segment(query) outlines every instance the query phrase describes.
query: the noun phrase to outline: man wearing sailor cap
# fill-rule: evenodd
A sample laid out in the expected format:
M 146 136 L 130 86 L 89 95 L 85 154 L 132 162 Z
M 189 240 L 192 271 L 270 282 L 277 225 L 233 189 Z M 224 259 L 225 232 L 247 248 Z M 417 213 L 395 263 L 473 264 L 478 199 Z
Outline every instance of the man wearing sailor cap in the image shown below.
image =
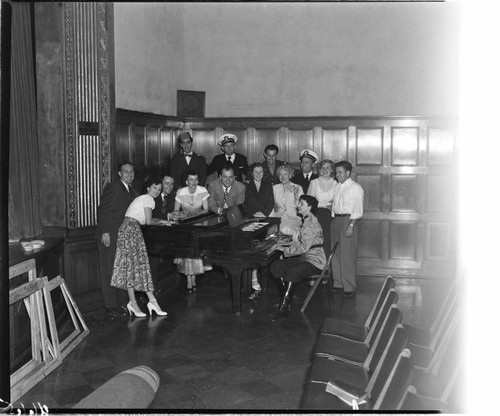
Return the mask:
M 235 146 L 238 139 L 236 135 L 232 134 L 223 134 L 218 140 L 218 145 L 220 146 L 223 153 L 214 157 L 211 163 L 208 167 L 208 173 L 209 175 L 216 171 L 218 176 L 220 176 L 224 166 L 231 165 L 233 167 L 236 180 L 242 182 L 246 177 L 248 166 L 247 158 L 243 155 L 235 152 Z
M 300 160 L 300 170 L 296 171 L 291 181 L 303 187 L 304 194 L 307 194 L 308 189 L 310 181 L 314 179 L 318 178 L 318 174 L 313 172 L 313 167 L 315 163 L 319 160 L 319 156 L 313 151 L 308 149 L 305 149 L 300 152 L 299 158 Z

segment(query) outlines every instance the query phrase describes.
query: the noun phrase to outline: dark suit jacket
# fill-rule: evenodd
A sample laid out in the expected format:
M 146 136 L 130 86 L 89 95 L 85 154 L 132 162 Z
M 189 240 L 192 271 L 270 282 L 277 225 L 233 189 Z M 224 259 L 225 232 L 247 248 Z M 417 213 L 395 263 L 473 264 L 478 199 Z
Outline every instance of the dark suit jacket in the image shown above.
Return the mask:
M 167 195 L 167 199 L 166 212 L 162 214 L 162 208 L 163 200 L 161 194 L 155 199 L 155 207 L 152 213 L 152 217 L 165 220 L 167 219 L 167 213 L 173 212 L 175 204 L 175 197 L 176 193 L 174 190 L 169 194 Z
M 278 174 L 278 170 L 279 166 L 283 165 L 285 162 L 278 160 L 276 160 L 274 174 L 271 173 L 268 166 L 267 161 L 264 161 L 263 164 L 264 175 L 263 180 L 264 180 L 271 183 L 272 185 L 279 184 L 280 182 Z
M 207 166 L 205 158 L 193 152 L 193 155 L 188 166 L 186 159 L 182 153 L 174 155 L 171 161 L 171 168 L 170 166 L 171 175 L 174 180 L 174 188 L 179 189 L 186 186 L 185 179 L 183 176 L 188 169 L 192 169 L 198 172 L 199 186 L 205 186 L 207 175 Z
M 209 210 L 213 212 L 218 213 L 218 208 L 223 208 L 224 202 L 224 191 L 222 183 L 220 179 L 216 179 L 209 182 L 207 186 L 207 189 L 210 195 L 208 200 Z M 235 180 L 228 194 L 227 206 L 230 207 L 236 205 L 240 205 L 244 203 L 245 197 L 245 190 L 246 188 L 244 184 Z
M 107 184 L 104 189 L 97 212 L 98 225 L 96 232 L 96 238 L 100 239 L 103 233 L 110 233 L 111 239 L 116 241 L 119 228 L 123 221 L 126 211 L 130 204 L 139 194 L 132 187 L 129 194 L 125 186 L 121 181 L 115 181 Z
M 235 158 L 232 164 L 234 169 L 236 179 L 241 182 L 243 181 L 243 174 L 247 175 L 248 168 L 248 164 L 247 159 L 243 154 L 235 153 Z M 211 163 L 208 168 L 208 173 L 209 175 L 217 170 L 217 175 L 220 175 L 223 167 L 227 163 L 227 156 L 224 154 L 219 154 L 214 157 Z
M 252 179 L 246 186 L 244 206 L 246 217 L 253 218 L 256 212 L 260 211 L 268 217 L 274 207 L 274 198 L 273 187 L 270 182 L 262 181 L 260 189 L 257 193 L 255 183 Z
M 310 181 L 319 177 L 319 175 L 314 173 L 312 173 L 310 178 L 309 181 L 306 181 L 303 174 L 301 170 L 300 169 L 295 171 L 293 178 L 291 180 L 292 182 L 302 186 L 302 188 L 304 192 L 304 194 L 307 194 L 307 192 L 309 185 Z

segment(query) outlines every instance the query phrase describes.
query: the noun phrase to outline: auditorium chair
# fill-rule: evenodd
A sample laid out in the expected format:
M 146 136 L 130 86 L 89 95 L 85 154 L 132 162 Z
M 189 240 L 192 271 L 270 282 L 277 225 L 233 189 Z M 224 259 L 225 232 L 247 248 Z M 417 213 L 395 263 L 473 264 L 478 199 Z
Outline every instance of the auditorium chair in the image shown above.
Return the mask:
M 370 352 L 377 337 L 386 323 L 387 325 L 387 319 L 379 319 L 375 326 L 374 324 L 363 341 L 355 341 L 339 336 L 328 334 L 320 334 L 314 352 L 317 356 L 334 359 L 355 365 L 362 366 L 365 360 Z M 389 312 L 391 308 L 397 308 L 395 304 L 398 299 L 398 295 L 394 289 L 390 289 L 383 306 L 379 313 L 380 316 L 386 317 L 390 316 Z M 401 314 L 398 319 L 401 320 Z
M 453 280 L 448 291 L 445 299 L 438 311 L 430 328 L 426 329 L 419 328 L 409 324 L 403 323 L 408 334 L 410 343 L 426 347 L 430 347 L 433 341 L 439 333 L 443 330 L 443 326 L 445 326 L 446 315 L 450 307 L 457 297 L 457 281 Z
M 378 397 L 382 387 L 399 354 L 406 345 L 407 337 L 402 325 L 398 324 L 392 331 L 388 341 L 385 337 L 379 337 L 376 348 L 380 348 L 382 352 L 380 360 L 367 359 L 362 368 L 342 362 L 319 357 L 314 358 L 302 402 L 302 409 L 348 410 L 354 398 L 360 406 L 363 400 L 369 404 Z M 337 396 L 325 391 L 328 383 L 330 388 L 337 392 Z
M 412 353 L 412 363 L 418 368 L 425 369 L 429 367 L 437 352 L 441 347 L 445 341 L 447 332 L 453 322 L 458 320 L 458 298 L 455 296 L 447 306 L 447 310 L 442 315 L 441 320 L 440 318 L 441 323 L 430 341 L 429 346 L 424 346 L 411 342 L 410 337 L 409 340 L 408 347 Z
M 323 324 L 320 332 L 326 334 L 330 334 L 339 336 L 356 341 L 361 341 L 365 340 L 371 328 L 380 318 L 379 313 L 389 292 L 395 285 L 395 281 L 391 276 L 387 276 L 369 313 L 364 324 L 360 325 L 349 321 L 337 318 L 326 318 Z
M 314 285 L 310 289 L 306 297 L 300 312 L 304 312 L 307 307 L 319 284 L 325 279 L 328 283 L 327 289 L 330 308 L 331 311 L 333 307 L 332 289 L 331 276 L 331 264 L 339 243 L 335 243 L 335 244 L 328 257 L 325 265 L 323 269 L 320 274 L 311 276 L 310 279 L 315 280 Z
M 400 354 L 381 391 L 371 410 L 376 410 L 389 411 L 401 409 L 403 401 L 407 395 L 410 388 L 414 369 L 410 359 L 411 355 L 410 350 L 405 348 Z

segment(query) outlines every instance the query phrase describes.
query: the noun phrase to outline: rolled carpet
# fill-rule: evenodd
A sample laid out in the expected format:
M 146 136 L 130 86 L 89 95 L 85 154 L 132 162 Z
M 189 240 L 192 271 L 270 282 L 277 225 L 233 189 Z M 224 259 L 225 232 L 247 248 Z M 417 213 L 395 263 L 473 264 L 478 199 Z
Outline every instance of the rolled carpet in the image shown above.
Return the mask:
M 148 366 L 138 366 L 122 372 L 113 377 L 86 397 L 76 404 L 73 408 L 78 409 L 125 409 L 130 408 L 145 409 L 151 404 L 159 387 L 160 380 L 158 374 Z

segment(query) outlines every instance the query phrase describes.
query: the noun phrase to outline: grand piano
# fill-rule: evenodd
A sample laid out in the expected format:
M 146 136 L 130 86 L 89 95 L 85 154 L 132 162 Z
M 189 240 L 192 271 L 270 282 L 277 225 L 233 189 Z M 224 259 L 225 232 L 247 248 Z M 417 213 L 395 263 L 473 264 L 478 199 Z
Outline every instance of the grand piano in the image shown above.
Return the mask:
M 241 302 L 242 272 L 248 269 L 266 265 L 273 259 L 278 257 L 281 252 L 276 247 L 277 238 L 268 238 L 268 231 L 276 227 L 281 222 L 279 218 L 268 218 L 244 220 L 237 224 L 229 224 L 226 217 L 210 213 L 176 222 L 163 222 L 155 224 L 141 226 L 149 256 L 170 257 L 200 257 L 206 262 L 217 265 L 225 269 L 231 275 L 232 291 L 232 309 L 238 316 L 241 312 Z

